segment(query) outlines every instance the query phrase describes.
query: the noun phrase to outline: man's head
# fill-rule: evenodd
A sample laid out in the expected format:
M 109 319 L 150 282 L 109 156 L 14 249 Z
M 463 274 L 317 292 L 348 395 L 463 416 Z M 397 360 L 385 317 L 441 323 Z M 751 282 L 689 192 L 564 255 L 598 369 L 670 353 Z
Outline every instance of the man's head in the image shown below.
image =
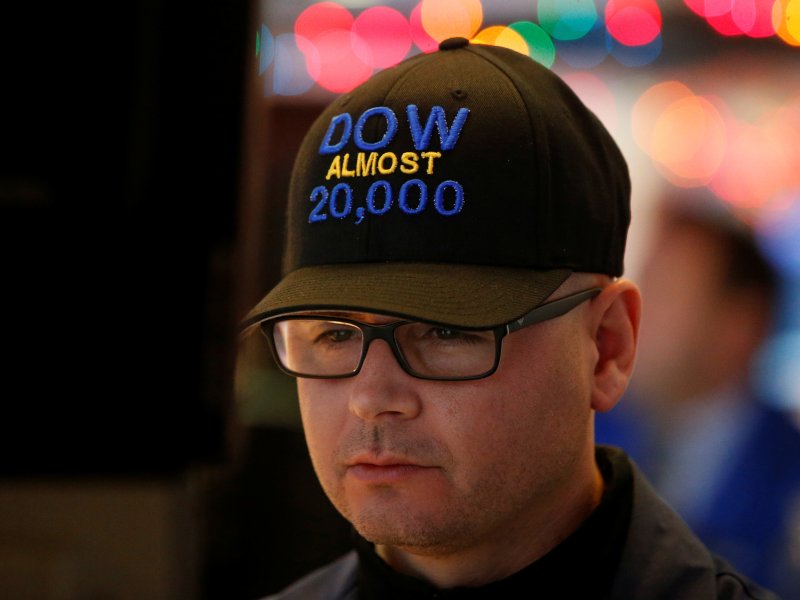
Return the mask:
M 718 201 L 704 193 L 671 190 L 665 194 L 656 222 L 652 245 L 642 268 L 641 280 L 642 292 L 648 308 L 643 323 L 637 371 L 633 383 L 645 402 L 677 405 L 746 383 L 754 358 L 769 330 L 776 301 L 778 278 L 774 268 L 762 252 L 752 231 Z
M 615 278 L 621 274 L 629 216 L 630 187 L 626 163 L 606 130 L 559 78 L 527 57 L 505 49 L 473 45 L 456 38 L 443 43 L 440 52 L 418 56 L 382 73 L 332 104 L 313 125 L 300 150 L 291 183 L 284 279 L 248 314 L 245 324 L 261 326 L 270 339 L 279 365 L 297 377 L 303 423 L 314 467 L 330 499 L 364 536 L 385 548 L 399 549 L 390 562 L 425 572 L 412 558 L 487 553 L 524 537 L 526 548 L 504 556 L 491 574 L 475 570 L 473 583 L 513 572 L 562 539 L 596 504 L 601 487 L 594 462 L 592 412 L 611 408 L 623 392 L 633 365 L 639 310 L 638 289 Z M 465 584 L 463 572 L 452 577 L 439 573 L 437 584 Z

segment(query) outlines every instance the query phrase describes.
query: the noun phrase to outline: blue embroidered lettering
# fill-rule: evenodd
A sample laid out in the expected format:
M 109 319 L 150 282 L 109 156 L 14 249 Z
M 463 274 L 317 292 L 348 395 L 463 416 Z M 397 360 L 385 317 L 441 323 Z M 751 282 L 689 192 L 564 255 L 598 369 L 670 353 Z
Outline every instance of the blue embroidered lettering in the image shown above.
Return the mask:
M 424 130 L 421 125 L 417 106 L 412 104 L 407 106 L 407 115 L 415 149 L 424 150 L 428 148 L 433 131 L 434 124 L 437 127 L 442 150 L 450 150 L 454 148 L 464 124 L 469 114 L 469 109 L 463 107 L 459 109 L 453 121 L 452 125 L 448 127 L 444 108 L 440 106 L 433 106 L 427 120 Z
M 391 208 L 392 202 L 392 190 L 390 185 L 387 181 L 381 180 L 377 180 L 371 184 L 368 190 L 366 203 L 368 211 L 375 215 L 381 215 L 386 213 Z M 384 199 L 383 205 L 380 207 L 375 207 L 375 193 L 379 188 L 383 189 Z
M 309 214 L 309 223 L 326 221 L 329 216 L 341 220 L 352 217 L 355 225 L 361 224 L 368 215 L 381 216 L 388 213 L 394 205 L 394 189 L 391 183 L 385 180 L 375 180 L 367 189 L 365 202 L 361 203 L 362 197 L 354 197 L 356 190 L 348 183 L 338 183 L 329 190 L 326 186 L 319 185 L 313 189 L 309 199 L 314 205 Z M 433 203 L 435 211 L 443 217 L 452 217 L 461 212 L 465 203 L 463 188 L 459 182 L 452 180 L 447 180 L 440 183 L 435 189 Z M 429 187 L 422 179 L 409 179 L 400 186 L 397 205 L 407 215 L 421 214 L 428 207 Z
M 464 194 L 462 186 L 457 182 L 453 180 L 446 180 L 439 184 L 435 192 L 434 204 L 437 211 L 444 216 L 451 216 L 457 214 L 462 210 L 464 203 Z M 449 209 L 445 208 L 444 203 L 444 192 L 448 188 L 453 190 L 455 195 L 453 207 Z
M 309 223 L 318 222 L 326 220 L 328 215 L 321 211 L 324 210 L 328 200 L 328 192 L 325 186 L 317 186 L 311 191 L 310 202 L 317 202 L 316 206 L 315 206 L 309 216 Z
M 374 107 L 365 111 L 359 118 L 355 126 L 354 139 L 356 146 L 362 150 L 375 150 L 383 148 L 389 144 L 393 138 L 397 130 L 397 119 L 394 112 L 389 107 Z M 363 130 L 368 119 L 373 116 L 382 116 L 386 122 L 386 129 L 382 138 L 374 142 L 368 142 L 363 139 Z
M 342 149 L 349 139 L 351 134 L 352 126 L 352 119 L 349 113 L 343 113 L 333 117 L 326 133 L 320 146 L 319 153 L 324 155 L 329 154 L 334 154 Z M 339 141 L 335 143 L 330 143 L 337 127 L 340 123 L 344 126 Z
M 331 216 L 340 219 L 347 217 L 351 211 L 352 207 L 352 189 L 348 183 L 339 183 L 333 187 L 330 197 L 329 209 Z M 337 201 L 343 191 L 345 199 L 344 207 L 339 207 Z
M 398 203 L 402 211 L 411 215 L 420 213 L 425 209 L 427 202 L 427 187 L 423 181 L 418 179 L 412 179 L 405 182 L 400 189 Z M 408 205 L 407 198 L 408 191 L 411 186 L 416 186 L 419 191 L 419 198 L 417 206 L 413 208 Z

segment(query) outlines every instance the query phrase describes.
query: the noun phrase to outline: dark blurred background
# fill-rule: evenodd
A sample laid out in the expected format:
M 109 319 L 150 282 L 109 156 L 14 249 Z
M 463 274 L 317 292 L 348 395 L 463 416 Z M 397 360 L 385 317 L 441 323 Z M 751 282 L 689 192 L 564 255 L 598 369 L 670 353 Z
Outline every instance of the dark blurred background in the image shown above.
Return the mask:
M 194 461 L 219 458 L 224 444 L 223 415 L 229 404 L 228 383 L 231 361 L 231 269 L 237 214 L 248 3 L 194 2 L 191 6 L 157 0 L 142 0 L 133 4 L 74 7 L 55 3 L 17 6 L 13 18 L 4 18 L 2 139 L 3 157 L 0 167 L 0 226 L 2 230 L 4 329 L 2 471 L 4 475 L 175 474 Z
M 198 598 L 202 527 L 196 469 L 222 465 L 228 458 L 227 416 L 231 409 L 231 381 L 236 317 L 232 309 L 233 261 L 236 232 L 249 9 L 247 1 L 178 3 L 159 0 L 140 0 L 130 3 L 24 3 L 4 6 L 1 19 L 2 107 L 0 114 L 0 240 L 2 256 L 3 350 L 0 440 L 0 596 L 11 598 Z

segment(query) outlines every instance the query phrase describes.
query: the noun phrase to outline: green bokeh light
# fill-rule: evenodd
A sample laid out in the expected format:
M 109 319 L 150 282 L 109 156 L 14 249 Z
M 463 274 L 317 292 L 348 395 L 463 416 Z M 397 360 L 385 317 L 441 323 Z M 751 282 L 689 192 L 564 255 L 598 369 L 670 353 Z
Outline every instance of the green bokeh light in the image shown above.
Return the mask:
M 538 17 L 542 28 L 554 38 L 563 41 L 568 41 L 580 39 L 590 31 L 598 19 L 597 8 L 593 0 L 540 0 L 538 6 Z
M 527 44 L 529 49 L 529 55 L 535 60 L 548 68 L 552 66 L 555 60 L 556 52 L 554 44 L 549 34 L 540 26 L 529 21 L 518 21 L 508 26 L 521 35 Z

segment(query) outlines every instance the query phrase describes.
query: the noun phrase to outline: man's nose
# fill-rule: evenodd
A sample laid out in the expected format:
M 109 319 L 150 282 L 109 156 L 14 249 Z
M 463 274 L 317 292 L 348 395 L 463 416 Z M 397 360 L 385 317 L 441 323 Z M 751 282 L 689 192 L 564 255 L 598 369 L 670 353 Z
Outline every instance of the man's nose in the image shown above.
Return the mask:
M 417 390 L 420 381 L 406 373 L 400 365 L 387 341 L 378 339 L 371 342 L 359 374 L 354 377 L 350 400 L 350 409 L 355 415 L 364 420 L 370 420 L 390 418 L 399 419 L 414 419 L 422 410 L 421 399 Z

